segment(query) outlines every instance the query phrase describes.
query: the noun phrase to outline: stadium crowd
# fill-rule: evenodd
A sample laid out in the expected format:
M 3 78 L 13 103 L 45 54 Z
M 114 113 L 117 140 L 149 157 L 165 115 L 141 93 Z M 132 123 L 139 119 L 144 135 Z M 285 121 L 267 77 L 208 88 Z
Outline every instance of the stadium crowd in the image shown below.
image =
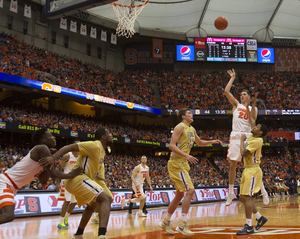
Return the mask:
M 180 72 L 163 72 L 158 75 L 158 81 L 161 94 L 161 100 L 162 108 L 173 109 L 179 109 L 188 106 L 192 108 L 203 109 L 232 109 L 224 94 L 224 89 L 229 80 L 229 75 L 225 72 Z M 247 72 L 239 72 L 231 90 L 232 94 L 237 98 L 243 89 L 248 89 L 252 92 L 259 92 L 258 108 L 263 109 L 300 109 L 300 89 L 299 85 L 300 79 L 300 73 L 282 72 L 265 73 Z
M 95 65 L 84 63 L 79 60 L 31 46 L 22 41 L 18 41 L 17 37 L 1 33 L 0 38 L 0 72 L 55 84 L 82 91 L 125 101 L 132 102 L 148 106 L 156 107 L 157 103 L 154 94 L 154 72 L 150 70 L 136 71 L 130 71 L 126 70 L 121 73 L 117 73 L 110 70 L 103 69 Z M 176 109 L 187 107 L 202 109 L 232 109 L 223 93 L 230 76 L 225 72 L 167 72 L 163 71 L 158 74 L 158 81 L 160 100 L 163 109 Z M 236 80 L 232 89 L 233 95 L 237 97 L 243 88 L 247 88 L 251 91 L 260 93 L 259 107 L 263 109 L 300 109 L 300 89 L 299 85 L 300 77 L 300 73 L 282 72 L 267 73 L 245 72 L 238 72 Z
M 69 88 L 125 101 L 132 102 L 155 107 L 156 103 L 153 90 L 153 74 L 150 70 L 140 71 L 125 71 L 121 73 L 117 73 L 109 70 L 105 70 L 95 65 L 83 63 L 79 60 L 70 58 L 64 55 L 60 56 L 59 54 L 31 46 L 27 44 L 23 41 L 19 42 L 17 38 L 1 32 L 0 39 L 0 71 L 8 74 L 15 75 L 31 79 L 59 85 Z M 48 73 L 52 75 L 44 74 Z
M 121 120 L 120 115 L 116 116 L 109 115 L 100 119 L 82 115 L 71 114 L 55 110 L 47 110 L 41 106 L 37 106 L 33 104 L 19 105 L 11 105 L 7 106 L 3 104 L 0 107 L 0 121 L 8 122 L 27 125 L 39 126 L 53 128 L 69 129 L 77 131 L 81 131 L 90 133 L 94 133 L 97 128 L 107 128 L 114 136 L 127 137 L 138 139 L 151 140 L 163 142 L 168 142 L 170 136 L 170 132 L 167 126 L 163 125 L 153 125 L 139 124 L 135 125 Z
M 288 186 L 290 182 L 294 181 L 300 177 L 300 161 L 299 152 L 294 152 L 290 160 L 286 151 L 279 152 L 272 152 L 263 153 L 261 165 L 263 176 L 267 188 L 274 183 L 284 183 Z M 203 153 L 195 156 L 200 160 L 197 164 L 191 166 L 190 175 L 195 187 L 228 186 L 228 179 L 229 163 L 226 159 L 226 156 L 220 153 L 208 155 Z M 107 154 L 105 160 L 106 182 L 109 188 L 129 188 L 128 182 L 130 173 L 134 168 L 141 156 L 133 155 Z M 174 185 L 169 176 L 167 170 L 168 155 L 163 156 L 148 156 L 147 164 L 149 167 L 150 176 L 153 188 L 158 188 L 173 187 Z M 11 167 L 25 156 L 29 152 L 29 148 L 22 147 L 18 147 L 10 145 L 6 147 L 0 145 L 0 173 Z M 54 190 L 57 180 L 49 180 L 47 184 L 43 186 L 36 178 L 32 182 L 23 187 L 24 190 L 34 190 L 43 189 Z M 236 184 L 240 183 L 243 168 L 243 164 L 238 164 Z M 289 194 L 297 194 L 290 186 Z
M 68 113 L 56 110 L 48 110 L 40 106 L 34 104 L 16 105 L 9 103 L 3 103 L 0 107 L 0 122 L 8 122 L 27 125 L 47 127 L 57 129 L 68 129 L 76 131 L 81 131 L 90 133 L 94 133 L 99 127 L 107 128 L 114 136 L 127 137 L 135 139 L 140 139 L 157 141 L 162 142 L 169 142 L 171 135 L 171 128 L 166 125 L 157 125 L 139 124 L 135 125 L 122 120 L 122 117 L 109 115 L 99 119 L 94 117 L 87 116 Z M 213 128 L 205 125 L 200 127 L 202 128 L 195 127 L 201 138 L 210 140 L 213 139 L 218 139 L 228 143 L 231 130 L 228 127 L 226 128 L 217 127 Z M 272 124 L 271 128 L 273 131 L 290 132 L 291 128 L 295 129 L 295 131 L 300 131 L 299 127 L 295 121 L 294 126 L 291 122 L 286 126 L 277 122 Z M 266 141 L 269 142 L 282 142 L 286 140 L 286 138 L 278 137 L 275 135 L 267 136 Z

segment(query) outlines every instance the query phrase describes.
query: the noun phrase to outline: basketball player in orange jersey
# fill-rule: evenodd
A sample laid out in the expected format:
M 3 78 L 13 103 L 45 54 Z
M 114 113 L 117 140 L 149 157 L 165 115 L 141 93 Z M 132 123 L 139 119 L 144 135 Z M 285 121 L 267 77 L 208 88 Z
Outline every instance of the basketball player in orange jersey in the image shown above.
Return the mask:
M 71 194 L 65 189 L 64 182 L 66 180 L 61 180 L 61 182 L 57 184 L 56 188 L 57 188 L 59 192 L 58 199 L 60 201 L 64 201 L 61 212 L 60 222 L 57 227 L 60 229 L 64 229 L 68 228 L 68 218 L 70 214 L 71 214 L 77 203 L 75 196 Z M 59 167 L 61 171 L 63 169 L 64 173 L 68 173 L 72 171 L 72 169 L 76 162 L 79 155 L 79 153 L 77 152 L 69 152 L 62 157 L 59 162 Z M 75 139 L 74 143 L 79 143 L 80 141 Z
M 80 174 L 83 171 L 79 169 L 66 174 L 56 170 L 56 169 L 50 165 L 44 168 L 38 164 L 41 158 L 47 157 L 51 155 L 49 149 L 56 146 L 56 141 L 54 137 L 47 129 L 43 128 L 33 133 L 32 140 L 36 146 L 30 150 L 30 152 L 19 162 L 2 174 L 0 174 L 0 224 L 6 223 L 14 220 L 14 214 L 15 202 L 14 198 L 19 188 L 20 188 L 28 183 L 33 180 L 34 177 L 38 177 L 39 181 L 43 184 L 47 183 L 49 177 L 63 179 L 72 178 Z
M 140 217 L 144 217 L 148 216 L 143 212 L 144 205 L 146 201 L 146 196 L 143 190 L 143 185 L 146 178 L 148 185 L 150 185 L 150 190 L 153 191 L 151 184 L 149 173 L 149 168 L 146 164 L 147 160 L 147 158 L 144 154 L 141 158 L 141 164 L 140 164 L 134 168 L 131 178 L 132 180 L 132 187 L 135 193 L 135 198 L 131 199 L 123 199 L 121 203 L 121 207 L 123 210 L 124 205 L 128 203 L 134 203 L 138 202 L 140 203 L 138 216 Z
M 241 158 L 240 147 L 241 137 L 244 133 L 248 139 L 250 137 L 251 131 L 251 127 L 249 115 L 247 110 L 252 111 L 251 106 L 247 107 L 250 97 L 250 93 L 247 89 L 242 91 L 240 97 L 241 103 L 237 100 L 234 97 L 230 92 L 231 87 L 236 77 L 234 69 L 226 71 L 231 77 L 225 88 L 224 92 L 232 107 L 233 116 L 232 121 L 232 131 L 230 135 L 230 139 L 228 149 L 227 159 L 230 160 L 229 183 L 229 193 L 228 197 L 226 201 L 226 206 L 231 205 L 232 201 L 235 197 L 234 190 L 233 192 L 234 183 L 236 178 L 236 174 L 237 162 L 240 162 L 242 157 Z M 266 206 L 269 202 L 268 195 L 262 182 L 261 186 L 261 190 L 263 197 L 263 202 Z M 257 117 L 257 108 L 255 107 L 250 115 L 251 121 L 255 122 Z
M 190 167 L 188 163 L 194 164 L 198 162 L 198 159 L 189 154 L 195 142 L 200 146 L 206 146 L 210 144 L 222 144 L 221 140 L 211 140 L 207 141 L 200 139 L 195 130 L 191 125 L 193 121 L 193 115 L 190 109 L 184 108 L 179 111 L 178 117 L 181 122 L 175 127 L 171 137 L 169 149 L 172 151 L 168 163 L 168 171 L 171 179 L 174 183 L 176 188 L 176 194 L 169 206 L 166 217 L 159 223 L 159 226 L 171 234 L 175 234 L 171 227 L 170 221 L 173 213 L 174 213 L 180 202 L 183 196 L 181 220 L 175 230 L 186 236 L 193 235 L 195 234 L 189 230 L 187 223 L 187 216 L 190 206 L 191 200 L 195 192 L 195 190 L 189 174 Z

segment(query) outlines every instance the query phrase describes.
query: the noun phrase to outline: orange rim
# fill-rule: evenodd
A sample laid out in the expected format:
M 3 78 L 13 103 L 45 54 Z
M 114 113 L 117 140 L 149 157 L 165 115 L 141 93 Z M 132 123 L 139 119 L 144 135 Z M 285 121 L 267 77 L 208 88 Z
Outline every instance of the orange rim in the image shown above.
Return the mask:
M 145 5 L 150 1 L 148 0 L 146 0 L 143 4 L 137 5 L 132 6 L 119 4 L 115 2 L 109 4 L 116 6 L 130 8 L 134 8 L 141 7 Z

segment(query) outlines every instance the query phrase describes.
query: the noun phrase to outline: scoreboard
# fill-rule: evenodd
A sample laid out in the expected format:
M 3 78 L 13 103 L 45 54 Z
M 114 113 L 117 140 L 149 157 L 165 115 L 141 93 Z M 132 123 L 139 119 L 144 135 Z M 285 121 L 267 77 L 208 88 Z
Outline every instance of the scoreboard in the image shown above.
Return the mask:
M 177 45 L 177 61 L 198 61 L 231 62 L 245 62 L 268 63 L 274 63 L 274 48 L 257 48 L 257 39 L 231 38 L 217 38 L 209 37 L 207 38 L 195 38 L 195 45 Z
M 224 38 L 207 38 L 206 40 L 207 52 L 207 61 L 231 61 L 242 62 L 246 62 L 246 39 Z

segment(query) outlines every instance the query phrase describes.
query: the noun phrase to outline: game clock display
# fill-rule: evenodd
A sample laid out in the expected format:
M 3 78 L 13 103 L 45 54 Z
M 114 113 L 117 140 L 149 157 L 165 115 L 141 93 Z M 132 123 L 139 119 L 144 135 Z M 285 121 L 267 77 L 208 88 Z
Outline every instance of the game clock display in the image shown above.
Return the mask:
M 206 40 L 207 52 L 207 61 L 222 61 L 241 62 L 247 62 L 246 53 L 246 39 L 226 38 L 207 38 Z
M 256 39 L 227 38 L 195 38 L 195 45 L 177 45 L 177 61 L 204 61 L 227 62 L 243 62 L 266 63 L 275 63 L 274 52 L 274 48 L 258 48 Z

